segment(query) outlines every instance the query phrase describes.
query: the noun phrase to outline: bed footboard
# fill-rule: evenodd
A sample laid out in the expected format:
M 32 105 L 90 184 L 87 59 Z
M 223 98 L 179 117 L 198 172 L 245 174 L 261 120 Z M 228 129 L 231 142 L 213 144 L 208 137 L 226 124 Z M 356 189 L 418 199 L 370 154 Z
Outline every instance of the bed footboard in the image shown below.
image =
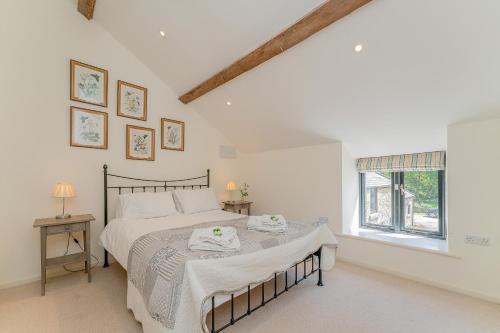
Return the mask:
M 215 320 L 215 295 L 211 297 L 211 311 L 210 313 L 211 321 L 210 333 L 216 333 L 220 332 L 244 318 L 248 316 L 253 312 L 259 309 L 279 296 L 288 291 L 299 283 L 315 273 L 318 272 L 318 279 L 317 286 L 323 286 L 321 264 L 321 247 L 317 251 L 309 255 L 301 261 L 290 267 L 284 271 L 285 277 L 285 287 L 280 291 L 278 291 L 277 281 L 278 273 L 274 273 L 274 292 L 273 296 L 266 299 L 265 294 L 265 281 L 260 285 L 261 291 L 261 300 L 260 304 L 253 308 L 251 306 L 251 297 L 250 293 L 251 289 L 250 285 L 247 286 L 246 296 L 247 302 L 247 311 L 243 314 L 241 316 L 235 317 L 234 310 L 234 293 L 231 294 L 230 307 L 231 314 L 230 321 L 226 324 L 216 329 Z M 288 282 L 288 270 L 293 269 L 294 267 L 294 281 L 290 285 Z M 318 260 L 318 266 L 315 268 L 314 260 L 314 256 L 317 256 Z M 302 263 L 303 265 L 303 272 L 299 272 L 298 265 Z M 307 262 L 311 261 L 311 269 L 307 271 Z

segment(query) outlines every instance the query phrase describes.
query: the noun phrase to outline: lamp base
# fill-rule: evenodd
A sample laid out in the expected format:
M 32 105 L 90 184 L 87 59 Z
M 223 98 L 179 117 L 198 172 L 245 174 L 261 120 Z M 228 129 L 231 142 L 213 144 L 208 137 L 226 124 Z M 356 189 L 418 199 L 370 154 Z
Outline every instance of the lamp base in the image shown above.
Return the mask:
M 57 219 L 64 219 L 71 218 L 71 214 L 60 214 L 55 217 Z

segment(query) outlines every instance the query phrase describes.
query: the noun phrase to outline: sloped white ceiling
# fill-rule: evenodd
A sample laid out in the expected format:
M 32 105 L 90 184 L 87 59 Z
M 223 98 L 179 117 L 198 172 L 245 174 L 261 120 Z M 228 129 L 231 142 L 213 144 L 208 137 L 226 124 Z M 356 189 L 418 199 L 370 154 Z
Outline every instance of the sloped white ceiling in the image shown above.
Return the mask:
M 354 157 L 374 155 L 435 150 L 446 148 L 446 128 L 449 124 L 466 120 L 500 115 L 500 0 L 375 0 L 371 3 L 291 49 L 195 101 L 190 104 L 219 129 L 242 151 L 261 151 L 336 141 L 343 141 Z M 179 96 L 269 39 L 322 3 L 318 0 L 219 0 L 215 1 L 197 0 L 102 0 L 97 2 L 95 19 L 165 81 Z M 365 47 L 361 53 L 355 53 L 352 48 L 360 42 Z M 160 37 L 159 30 L 165 31 L 166 38 Z

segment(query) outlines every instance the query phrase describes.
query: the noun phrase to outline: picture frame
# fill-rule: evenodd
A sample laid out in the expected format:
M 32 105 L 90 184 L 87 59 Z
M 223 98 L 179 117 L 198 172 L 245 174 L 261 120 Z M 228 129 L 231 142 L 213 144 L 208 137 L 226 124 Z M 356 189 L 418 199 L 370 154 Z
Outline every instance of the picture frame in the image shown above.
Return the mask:
M 100 106 L 107 107 L 108 103 L 108 71 L 104 69 L 90 65 L 71 59 L 70 62 L 70 100 Z
M 148 92 L 147 88 L 143 87 L 120 80 L 119 79 L 117 86 L 117 116 L 135 119 L 143 121 L 147 121 L 147 96 Z
M 171 119 L 163 118 L 161 120 L 161 149 L 180 151 L 184 151 L 185 145 L 185 123 L 181 121 Z
M 70 107 L 70 146 L 99 149 L 108 149 L 108 113 L 77 107 Z
M 132 160 L 136 160 L 155 161 L 155 129 L 142 127 L 131 125 L 126 125 L 126 158 Z

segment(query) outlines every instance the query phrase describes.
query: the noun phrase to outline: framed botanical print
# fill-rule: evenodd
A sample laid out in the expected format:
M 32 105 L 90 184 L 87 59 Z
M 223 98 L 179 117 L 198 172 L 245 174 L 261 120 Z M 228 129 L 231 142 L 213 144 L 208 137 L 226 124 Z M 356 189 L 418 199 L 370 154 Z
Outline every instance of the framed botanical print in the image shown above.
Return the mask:
M 70 146 L 103 149 L 108 149 L 108 115 L 107 113 L 75 107 L 71 107 L 70 112 Z
M 127 125 L 126 130 L 126 158 L 136 160 L 143 160 L 154 161 L 155 157 L 155 130 L 150 128 L 145 128 L 131 125 Z
M 171 150 L 184 151 L 184 141 L 185 123 L 181 121 L 174 120 L 163 118 L 161 120 L 161 148 L 164 149 Z
M 101 106 L 107 107 L 108 99 L 108 71 L 94 66 L 88 65 L 71 59 L 70 64 L 70 100 Z
M 119 116 L 131 118 L 146 121 L 147 119 L 147 88 L 142 87 L 129 83 L 122 81 L 118 81 L 118 85 L 117 98 L 118 102 L 117 109 L 117 115 Z

